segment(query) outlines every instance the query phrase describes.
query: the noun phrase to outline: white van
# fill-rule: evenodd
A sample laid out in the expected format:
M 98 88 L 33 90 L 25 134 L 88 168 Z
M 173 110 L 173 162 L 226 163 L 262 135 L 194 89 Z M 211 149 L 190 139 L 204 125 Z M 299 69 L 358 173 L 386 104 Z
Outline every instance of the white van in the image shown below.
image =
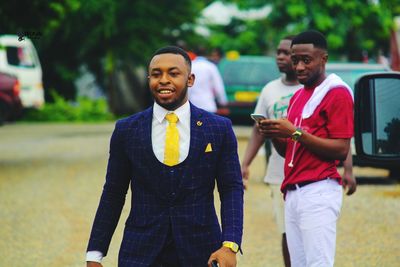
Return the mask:
M 26 37 L 20 38 L 16 35 L 0 35 L 0 72 L 2 72 L 14 75 L 18 78 L 20 86 L 20 96 L 22 104 L 24 108 L 32 108 L 30 107 L 38 108 L 44 105 L 44 92 L 42 80 L 42 71 L 39 59 L 35 48 L 32 42 Z

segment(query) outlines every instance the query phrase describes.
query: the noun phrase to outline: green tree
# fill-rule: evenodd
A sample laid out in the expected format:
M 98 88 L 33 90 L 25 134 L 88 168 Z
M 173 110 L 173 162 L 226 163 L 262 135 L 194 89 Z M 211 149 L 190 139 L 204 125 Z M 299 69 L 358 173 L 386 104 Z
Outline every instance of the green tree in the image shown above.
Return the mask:
M 34 41 L 38 49 L 43 68 L 45 88 L 54 88 L 63 96 L 69 98 L 75 98 L 73 82 L 77 77 L 79 66 L 85 64 L 95 73 L 98 80 L 105 88 L 112 102 L 111 106 L 114 111 L 118 109 L 118 99 L 113 98 L 116 89 L 121 86 L 119 77 L 121 73 L 137 92 L 141 92 L 133 98 L 139 98 L 139 102 L 143 102 L 143 89 L 133 74 L 134 67 L 145 64 L 154 50 L 163 45 L 176 43 L 180 39 L 193 39 L 195 20 L 200 12 L 210 1 L 184 0 L 160 0 L 156 1 L 136 0 L 70 0 L 52 1 L 36 0 L 26 1 L 3 1 L 0 5 L 1 33 L 16 33 L 21 30 L 39 31 L 43 33 L 42 39 Z
M 284 35 L 297 33 L 303 30 L 312 28 L 323 32 L 327 37 L 331 54 L 337 57 L 345 55 L 348 60 L 360 60 L 364 50 L 371 54 L 376 55 L 380 49 L 387 53 L 389 49 L 389 41 L 390 31 L 394 28 L 393 17 L 400 14 L 400 0 L 383 0 L 379 1 L 365 0 L 338 0 L 316 1 L 307 0 L 303 1 L 293 0 L 232 0 L 223 2 L 236 3 L 241 8 L 245 9 L 261 7 L 268 3 L 271 6 L 272 10 L 268 16 L 259 24 L 264 24 L 266 27 L 255 34 L 275 43 Z
M 268 21 L 265 20 L 259 21 L 238 19 L 234 17 L 228 25 L 210 25 L 209 27 L 212 33 L 209 39 L 209 45 L 212 47 L 219 47 L 223 49 L 223 51 L 235 50 L 243 54 L 256 55 L 263 54 L 271 48 L 270 45 L 271 44 L 265 34 L 258 34 L 266 32 L 263 30 L 268 27 Z

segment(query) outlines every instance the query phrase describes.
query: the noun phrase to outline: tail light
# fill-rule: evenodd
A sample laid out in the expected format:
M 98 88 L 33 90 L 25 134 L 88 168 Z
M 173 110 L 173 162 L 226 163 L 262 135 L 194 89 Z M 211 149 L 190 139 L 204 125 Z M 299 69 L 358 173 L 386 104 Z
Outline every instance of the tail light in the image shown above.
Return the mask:
M 13 87 L 13 92 L 15 96 L 19 96 L 20 92 L 20 84 L 18 80 L 17 79 Z

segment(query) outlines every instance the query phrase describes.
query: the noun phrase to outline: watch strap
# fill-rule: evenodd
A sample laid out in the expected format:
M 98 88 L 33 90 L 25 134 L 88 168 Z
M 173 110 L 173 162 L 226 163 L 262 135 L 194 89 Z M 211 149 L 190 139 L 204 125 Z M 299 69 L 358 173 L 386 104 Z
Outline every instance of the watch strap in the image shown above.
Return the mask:
M 230 241 L 224 241 L 222 245 L 224 246 L 222 247 L 226 247 L 230 249 L 231 249 L 232 252 L 237 253 L 239 250 L 239 245 L 234 242 Z

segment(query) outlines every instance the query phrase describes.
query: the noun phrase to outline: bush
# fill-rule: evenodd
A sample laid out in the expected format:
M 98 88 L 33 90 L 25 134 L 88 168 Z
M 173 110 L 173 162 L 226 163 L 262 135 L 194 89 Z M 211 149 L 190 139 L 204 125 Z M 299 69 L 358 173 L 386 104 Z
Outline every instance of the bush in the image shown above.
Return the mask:
M 37 121 L 60 122 L 95 122 L 113 120 L 114 118 L 113 114 L 108 111 L 108 106 L 106 100 L 104 99 L 93 100 L 85 97 L 79 97 L 76 102 L 69 102 L 52 90 L 51 94 L 54 100 L 54 103 L 47 103 L 40 109 L 32 109 L 26 111 L 21 120 L 26 121 Z

